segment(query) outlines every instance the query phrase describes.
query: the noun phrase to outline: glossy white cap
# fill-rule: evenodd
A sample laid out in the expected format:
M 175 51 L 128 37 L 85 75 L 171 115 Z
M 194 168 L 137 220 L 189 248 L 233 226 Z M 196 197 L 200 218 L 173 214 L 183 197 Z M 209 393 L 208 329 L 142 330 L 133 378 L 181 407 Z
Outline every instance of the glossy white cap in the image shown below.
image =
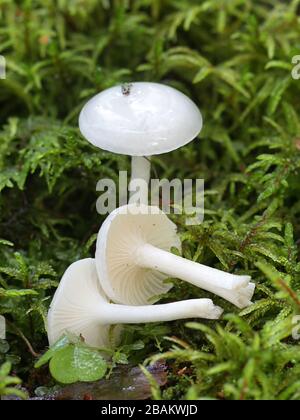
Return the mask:
M 79 126 L 82 134 L 92 144 L 104 150 L 120 154 L 135 156 L 148 156 L 166 153 L 179 148 L 189 143 L 200 133 L 203 123 L 201 113 L 195 104 L 185 95 L 176 89 L 162 84 L 141 82 L 137 82 L 130 85 L 125 94 L 121 86 L 117 86 L 104 91 L 91 99 L 84 107 L 79 118 Z

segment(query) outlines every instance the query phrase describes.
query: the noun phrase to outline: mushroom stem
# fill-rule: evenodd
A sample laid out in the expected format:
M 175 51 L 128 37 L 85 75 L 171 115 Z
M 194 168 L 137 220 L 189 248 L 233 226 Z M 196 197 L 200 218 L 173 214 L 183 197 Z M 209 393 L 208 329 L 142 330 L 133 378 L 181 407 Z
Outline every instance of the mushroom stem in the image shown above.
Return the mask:
M 195 300 L 181 301 L 174 303 L 164 304 L 152 306 L 129 306 L 113 304 L 107 304 L 98 308 L 99 321 L 103 324 L 111 325 L 122 324 L 133 324 L 159 322 L 165 322 L 183 319 L 197 318 L 210 319 L 219 319 L 223 312 L 222 309 L 214 305 L 212 300 L 208 299 L 193 299 Z
M 137 251 L 137 260 L 139 265 L 143 267 L 159 271 L 168 275 L 171 277 L 175 277 L 188 282 L 196 286 L 223 297 L 225 292 L 227 297 L 233 295 L 227 291 L 238 291 L 249 286 L 249 282 L 252 277 L 234 275 L 182 258 L 148 244 L 139 247 Z
M 150 157 L 134 156 L 132 158 L 132 168 L 131 179 L 129 187 L 130 193 L 131 191 L 129 203 L 134 205 L 137 201 L 136 199 L 137 195 L 136 190 L 134 183 L 134 181 L 141 182 L 139 181 L 144 181 L 144 185 L 140 189 L 139 195 L 140 199 L 140 203 L 138 204 L 143 204 L 148 205 L 148 189 L 151 173 L 151 162 Z

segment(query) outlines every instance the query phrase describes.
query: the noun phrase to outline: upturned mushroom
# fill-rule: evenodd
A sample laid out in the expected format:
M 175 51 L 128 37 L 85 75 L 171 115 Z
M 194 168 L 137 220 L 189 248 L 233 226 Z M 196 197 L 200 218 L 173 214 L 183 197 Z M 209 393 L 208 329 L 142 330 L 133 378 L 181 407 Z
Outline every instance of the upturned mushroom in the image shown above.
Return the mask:
M 181 279 L 207 291 L 211 292 L 225 299 L 240 308 L 244 308 L 250 305 L 256 286 L 250 282 L 251 277 L 234 275 L 182 258 L 170 252 L 173 247 L 179 249 L 181 245 L 176 226 L 159 208 L 142 205 L 131 204 L 122 207 L 111 213 L 102 226 L 98 235 L 96 254 L 96 265 L 101 284 L 105 292 L 114 302 L 131 305 L 144 305 L 158 300 L 158 296 L 172 289 L 172 284 L 166 284 L 165 280 L 170 277 Z
M 63 277 L 52 301 L 48 315 L 48 334 L 49 344 L 53 345 L 64 333 L 71 332 L 83 338 L 88 345 L 99 348 L 108 348 L 112 346 L 110 326 L 114 325 L 158 322 L 194 318 L 217 319 L 222 315 L 222 309 L 214 305 L 210 299 L 200 299 L 184 301 L 162 305 L 134 307 L 110 303 L 100 285 L 94 259 L 85 259 L 72 264 L 67 270 Z M 116 345 L 121 330 L 117 330 L 114 337 Z
M 86 139 L 94 145 L 104 150 L 120 154 L 132 156 L 132 181 L 137 179 L 145 181 L 146 188 L 139 192 L 140 202 L 148 205 L 148 185 L 150 178 L 151 165 L 150 156 L 169 152 L 187 144 L 191 141 L 200 133 L 203 123 L 201 113 L 194 103 L 184 94 L 173 88 L 162 84 L 139 82 L 123 86 L 114 87 L 104 91 L 91 99 L 83 108 L 79 120 L 79 125 L 81 132 Z M 133 195 L 130 202 L 136 201 Z

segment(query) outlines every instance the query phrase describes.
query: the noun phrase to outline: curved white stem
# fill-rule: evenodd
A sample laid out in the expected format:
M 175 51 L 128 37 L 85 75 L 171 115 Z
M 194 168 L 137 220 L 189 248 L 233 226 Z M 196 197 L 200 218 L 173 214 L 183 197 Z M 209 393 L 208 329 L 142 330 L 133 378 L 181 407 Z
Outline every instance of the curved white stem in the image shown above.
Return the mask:
M 137 254 L 137 261 L 140 266 L 159 271 L 168 275 L 188 282 L 196 286 L 220 296 L 241 307 L 247 306 L 246 301 L 249 303 L 253 294 L 253 284 L 250 283 L 251 276 L 239 276 L 230 274 L 177 256 L 148 244 L 138 247 Z M 242 296 L 242 302 L 238 302 Z
M 194 300 L 181 301 L 174 303 L 165 304 L 150 306 L 131 306 L 112 304 L 102 304 L 98 309 L 99 322 L 102 324 L 112 325 L 117 324 L 136 324 L 141 323 L 164 322 L 172 321 L 182 319 L 198 318 L 209 319 L 219 319 L 223 312 L 222 309 L 214 305 L 210 299 L 196 299 Z
M 148 205 L 148 192 L 149 184 L 151 173 L 151 162 L 150 157 L 146 157 L 132 156 L 132 167 L 131 180 L 129 185 L 130 197 L 129 203 L 132 204 L 139 202 L 139 204 L 143 204 Z M 136 192 L 137 188 L 140 191 Z

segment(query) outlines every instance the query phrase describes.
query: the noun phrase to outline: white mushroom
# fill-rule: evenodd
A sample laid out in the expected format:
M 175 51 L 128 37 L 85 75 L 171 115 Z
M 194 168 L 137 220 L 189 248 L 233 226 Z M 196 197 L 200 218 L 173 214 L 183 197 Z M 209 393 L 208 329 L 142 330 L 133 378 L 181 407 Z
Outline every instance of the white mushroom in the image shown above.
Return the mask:
M 96 255 L 96 265 L 103 288 L 109 298 L 118 303 L 134 305 L 148 304 L 160 295 L 170 290 L 173 286 L 164 282 L 168 277 L 179 278 L 196 286 L 220 296 L 240 308 L 250 306 L 256 285 L 250 283 L 251 277 L 234 275 L 176 256 L 170 252 L 172 247 L 181 249 L 181 243 L 177 233 L 177 228 L 159 208 L 132 204 L 120 208 L 111 213 L 102 226 L 98 236 Z
M 97 147 L 111 152 L 132 156 L 132 180 L 138 179 L 143 180 L 148 184 L 150 177 L 150 156 L 170 152 L 192 141 L 200 132 L 202 128 L 202 116 L 195 104 L 184 94 L 173 88 L 162 84 L 139 82 L 124 86 L 117 86 L 104 91 L 94 97 L 84 106 L 79 119 L 79 127 L 84 137 Z M 148 204 L 148 194 L 141 192 L 141 203 Z
M 222 309 L 214 305 L 210 299 L 202 299 L 183 301 L 174 303 L 152 306 L 133 307 L 109 303 L 100 285 L 94 259 L 85 259 L 72 264 L 67 270 L 62 279 L 54 297 L 48 315 L 48 338 L 51 346 L 65 333 L 70 332 L 82 337 L 89 346 L 101 348 L 107 348 L 111 346 L 110 333 L 110 325 L 146 323 L 194 318 L 217 319 L 222 315 Z M 118 339 L 120 331 L 115 334 L 115 343 Z

